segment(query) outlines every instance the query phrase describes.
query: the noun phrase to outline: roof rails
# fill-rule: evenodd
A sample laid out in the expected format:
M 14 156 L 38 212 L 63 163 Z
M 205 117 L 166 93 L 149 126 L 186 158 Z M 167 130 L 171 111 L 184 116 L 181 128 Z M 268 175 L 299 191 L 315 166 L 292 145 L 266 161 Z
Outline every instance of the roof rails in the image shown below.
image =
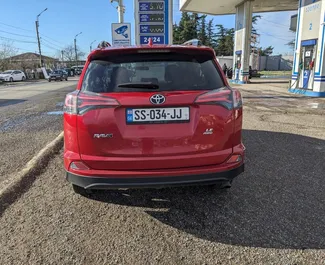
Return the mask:
M 183 45 L 188 46 L 201 46 L 202 44 L 200 40 L 196 39 L 192 39 L 192 40 L 187 41 L 184 43 L 183 44 Z

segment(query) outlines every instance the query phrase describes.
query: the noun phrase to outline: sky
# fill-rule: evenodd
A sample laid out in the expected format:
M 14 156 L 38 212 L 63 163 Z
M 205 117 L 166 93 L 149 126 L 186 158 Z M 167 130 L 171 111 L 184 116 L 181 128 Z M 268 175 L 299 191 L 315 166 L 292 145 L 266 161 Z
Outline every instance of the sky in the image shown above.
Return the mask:
M 111 3 L 110 0 L 36 0 L 24 0 L 8 1 L 0 0 L 5 7 L 1 12 L 0 19 L 0 43 L 9 39 L 18 50 L 19 53 L 28 52 L 38 52 L 35 25 L 36 16 L 47 7 L 49 9 L 41 15 L 39 21 L 40 25 L 39 29 L 42 43 L 42 54 L 50 56 L 56 55 L 65 47 L 72 44 L 76 34 L 83 32 L 77 38 L 77 43 L 81 50 L 88 53 L 90 48 L 90 43 L 96 40 L 93 47 L 103 40 L 111 41 L 111 23 L 118 23 L 118 16 L 116 8 L 117 4 L 116 2 Z M 292 53 L 292 50 L 285 44 L 294 38 L 294 34 L 289 32 L 290 16 L 298 12 L 294 11 L 291 12 L 263 13 L 256 27 L 260 35 L 260 46 L 265 47 L 270 45 L 274 47 L 274 54 L 281 54 Z M 130 22 L 132 26 L 132 38 L 134 44 L 134 7 L 133 0 L 124 0 L 125 10 L 124 22 Z M 208 19 L 213 18 L 215 24 L 223 24 L 227 29 L 235 26 L 235 15 L 228 15 L 226 16 L 208 16 Z M 178 22 L 181 16 L 179 9 L 179 1 L 175 0 L 173 7 L 173 21 Z

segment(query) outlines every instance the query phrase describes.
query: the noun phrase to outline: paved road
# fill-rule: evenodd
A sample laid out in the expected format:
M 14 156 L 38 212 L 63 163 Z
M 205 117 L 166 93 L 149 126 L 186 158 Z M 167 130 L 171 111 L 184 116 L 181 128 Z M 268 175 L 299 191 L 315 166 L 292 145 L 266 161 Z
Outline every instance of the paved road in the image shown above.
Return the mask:
M 67 82 L 43 82 L 25 85 L 9 86 L 0 87 L 0 148 L 1 152 L 0 161 L 0 184 L 8 175 L 18 171 L 41 149 L 49 142 L 53 140 L 62 130 L 62 119 L 61 115 L 49 115 L 48 112 L 62 110 L 65 94 L 75 89 L 76 84 L 76 80 L 71 80 Z
M 230 191 L 225 193 L 213 191 L 203 187 L 181 188 L 154 190 L 100 192 L 87 199 L 73 193 L 71 187 L 64 179 L 64 171 L 62 167 L 62 152 L 55 157 L 42 175 L 38 177 L 30 189 L 4 211 L 0 215 L 0 264 L 255 264 L 296 264 L 325 264 L 325 198 L 324 194 L 325 182 L 324 174 L 325 170 L 325 121 L 323 109 L 310 108 L 307 103 L 312 103 L 315 99 L 292 99 L 305 107 L 287 106 L 284 102 L 280 107 L 264 103 L 289 94 L 273 91 L 260 92 L 252 86 L 241 86 L 245 99 L 244 139 L 247 149 L 246 172 L 238 177 Z M 260 96 L 259 100 L 248 98 Z M 264 95 L 273 95 L 273 99 Z M 319 104 L 324 101 L 316 100 Z

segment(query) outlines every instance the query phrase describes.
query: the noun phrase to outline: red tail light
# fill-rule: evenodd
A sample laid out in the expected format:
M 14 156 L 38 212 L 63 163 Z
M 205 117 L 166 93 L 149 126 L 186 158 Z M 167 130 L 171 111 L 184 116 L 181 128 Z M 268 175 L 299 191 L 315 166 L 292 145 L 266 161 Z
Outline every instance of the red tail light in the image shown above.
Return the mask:
M 108 97 L 94 93 L 79 93 L 79 91 L 74 91 L 66 96 L 64 108 L 64 112 L 70 114 L 77 114 L 81 115 L 89 111 L 94 109 L 114 107 L 119 106 L 119 102 L 115 99 L 110 97 Z
M 227 88 L 224 89 L 216 90 L 214 90 L 200 95 L 196 98 L 195 102 L 199 104 L 218 105 L 220 105 L 230 110 L 235 108 L 240 108 L 242 105 L 242 100 L 240 92 L 236 90 L 233 91 Z
M 237 90 L 234 90 L 233 93 L 233 104 L 235 109 L 241 108 L 243 104 L 241 93 Z
M 77 96 L 79 91 L 75 91 L 71 93 L 70 93 L 66 96 L 65 101 L 64 107 L 63 109 L 65 113 L 72 114 L 77 114 Z

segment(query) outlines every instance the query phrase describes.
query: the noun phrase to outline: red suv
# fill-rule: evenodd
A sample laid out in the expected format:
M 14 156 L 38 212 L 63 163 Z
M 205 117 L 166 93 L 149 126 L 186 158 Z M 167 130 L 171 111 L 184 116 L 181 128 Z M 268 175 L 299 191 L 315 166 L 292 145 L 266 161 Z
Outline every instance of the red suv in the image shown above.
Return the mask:
M 95 50 L 89 55 L 76 90 L 66 96 L 64 110 L 64 163 L 68 181 L 72 183 L 75 191 L 84 194 L 93 189 L 105 189 L 207 184 L 229 187 L 233 179 L 244 171 L 244 146 L 242 142 L 242 99 L 239 91 L 229 87 L 215 56 L 214 51 L 207 47 L 183 46 L 142 46 L 140 47 L 110 47 Z

